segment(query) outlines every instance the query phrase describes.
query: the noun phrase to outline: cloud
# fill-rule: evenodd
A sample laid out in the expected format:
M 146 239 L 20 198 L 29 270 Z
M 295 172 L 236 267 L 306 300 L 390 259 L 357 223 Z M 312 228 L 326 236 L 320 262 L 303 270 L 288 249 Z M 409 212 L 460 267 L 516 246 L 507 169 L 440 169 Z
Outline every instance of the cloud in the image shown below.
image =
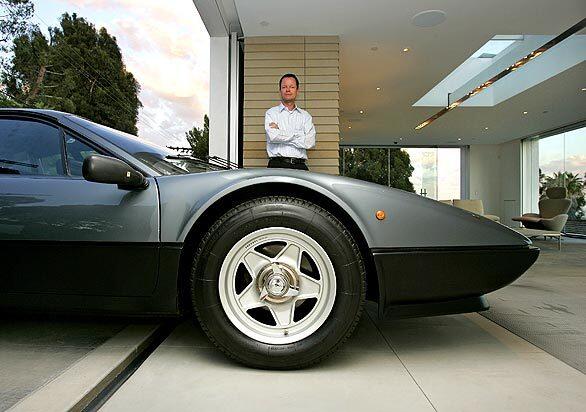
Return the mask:
M 543 174 L 550 175 L 556 172 L 564 171 L 571 172 L 575 174 L 577 173 L 582 175 L 586 173 L 586 154 L 578 154 L 569 156 L 564 160 L 563 159 L 553 160 L 539 165 Z
M 139 136 L 155 143 L 163 145 L 187 145 L 184 133 L 195 125 L 202 126 L 204 114 L 208 113 L 209 97 L 209 36 L 192 1 L 188 0 L 174 0 L 166 3 L 156 0 L 55 0 L 67 7 L 67 11 L 76 12 L 90 21 L 95 22 L 97 27 L 104 27 L 117 38 L 127 69 L 132 73 L 141 85 L 140 98 L 143 104 L 138 121 Z

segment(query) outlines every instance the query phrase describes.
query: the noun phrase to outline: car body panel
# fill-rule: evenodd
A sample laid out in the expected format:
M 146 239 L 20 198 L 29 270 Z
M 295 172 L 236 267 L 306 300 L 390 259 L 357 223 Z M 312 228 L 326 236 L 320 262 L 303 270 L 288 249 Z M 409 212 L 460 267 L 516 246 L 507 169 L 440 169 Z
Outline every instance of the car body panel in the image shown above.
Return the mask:
M 218 200 L 234 191 L 266 183 L 301 186 L 319 192 L 338 204 L 355 222 L 361 230 L 370 248 L 482 247 L 487 246 L 526 246 L 532 244 L 527 238 L 503 225 L 494 222 L 481 216 L 442 203 L 400 190 L 344 177 L 286 169 L 243 169 L 183 176 L 168 176 L 156 178 L 160 187 L 162 203 L 162 240 L 166 242 L 182 242 L 198 217 Z M 375 218 L 376 210 L 384 210 L 387 217 L 382 221 Z

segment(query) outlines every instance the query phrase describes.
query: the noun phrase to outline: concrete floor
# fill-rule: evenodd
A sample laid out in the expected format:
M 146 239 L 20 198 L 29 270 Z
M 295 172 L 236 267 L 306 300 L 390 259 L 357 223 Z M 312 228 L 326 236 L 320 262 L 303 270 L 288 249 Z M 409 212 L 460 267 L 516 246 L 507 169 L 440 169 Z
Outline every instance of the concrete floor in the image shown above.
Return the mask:
M 483 315 L 586 374 L 586 240 L 564 238 L 562 250 L 558 252 L 556 240 L 537 240 L 533 242 L 541 249 L 540 257 L 530 270 L 512 285 L 487 295 L 492 308 Z
M 586 376 L 580 372 L 478 314 L 460 315 L 381 322 L 375 320 L 373 308 L 370 308 L 353 337 L 334 357 L 312 368 L 299 371 L 276 372 L 249 369 L 231 362 L 211 346 L 199 328 L 187 322 L 180 325 L 103 407 L 101 411 L 193 411 L 257 411 L 261 406 L 263 410 L 348 411 L 364 410 L 377 411 L 399 410 L 404 411 L 525 411 L 583 411 L 586 404 Z
M 58 376 L 82 358 L 122 330 L 126 324 L 119 321 L 102 319 L 98 320 L 36 317 L 32 318 L 12 317 L 5 315 L 0 320 L 0 410 L 6 410 L 33 392 Z

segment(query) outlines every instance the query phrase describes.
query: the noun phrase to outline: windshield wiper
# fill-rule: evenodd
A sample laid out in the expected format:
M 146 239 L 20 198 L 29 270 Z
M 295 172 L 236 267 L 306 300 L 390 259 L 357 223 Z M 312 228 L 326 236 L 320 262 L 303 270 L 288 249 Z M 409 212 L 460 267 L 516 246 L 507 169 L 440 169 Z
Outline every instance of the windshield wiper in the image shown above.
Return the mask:
M 0 163 L 2 163 L 14 165 L 27 167 L 34 168 L 38 168 L 38 166 L 37 164 L 33 164 L 22 162 L 5 159 L 0 159 Z
M 237 164 L 233 162 L 229 162 L 225 159 L 217 156 L 208 156 L 205 160 L 193 156 L 193 148 L 179 147 L 167 146 L 167 148 L 180 152 L 187 153 L 192 153 L 190 154 L 182 154 L 167 156 L 168 158 L 185 159 L 192 159 L 209 165 L 215 167 L 222 169 L 236 169 L 240 168 Z

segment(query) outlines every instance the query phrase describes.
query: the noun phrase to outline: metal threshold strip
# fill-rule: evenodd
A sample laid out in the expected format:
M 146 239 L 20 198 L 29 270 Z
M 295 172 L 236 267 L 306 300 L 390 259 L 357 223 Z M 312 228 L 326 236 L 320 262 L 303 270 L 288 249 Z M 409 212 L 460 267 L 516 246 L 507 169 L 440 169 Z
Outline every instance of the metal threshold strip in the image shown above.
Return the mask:
M 444 108 L 421 123 L 414 128 L 416 131 L 422 129 L 450 111 L 454 109 L 470 98 L 479 93 L 507 75 L 515 71 L 530 61 L 536 58 L 552 47 L 558 44 L 567 38 L 585 28 L 586 26 L 586 17 L 579 22 L 553 39 L 544 44 L 502 71 L 493 77 L 472 90 L 462 97 Z

